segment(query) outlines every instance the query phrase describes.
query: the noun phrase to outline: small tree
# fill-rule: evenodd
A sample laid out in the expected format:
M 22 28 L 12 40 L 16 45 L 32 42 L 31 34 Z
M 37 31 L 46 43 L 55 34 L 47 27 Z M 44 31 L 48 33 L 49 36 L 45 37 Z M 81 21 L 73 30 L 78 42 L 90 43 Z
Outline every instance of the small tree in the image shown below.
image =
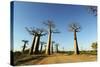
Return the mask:
M 62 49 L 63 49 L 63 52 L 66 52 L 64 50 L 64 46 Z
M 51 52 L 53 55 L 54 48 L 53 50 L 53 46 L 55 42 L 56 41 L 52 41 L 51 46 Z
M 41 42 L 41 46 L 40 50 L 41 54 L 43 50 L 42 49 L 44 44 L 47 44 L 45 42 Z
M 24 53 L 26 46 L 27 43 L 28 45 L 28 40 L 22 40 L 23 43 L 24 41 L 23 50 L 22 48 L 22 53 Z
M 59 47 L 58 49 L 59 44 L 57 43 L 55 44 L 56 52 L 57 54 L 59 51 Z
M 93 48 L 91 49 L 97 50 L 97 42 L 93 42 L 91 46 Z

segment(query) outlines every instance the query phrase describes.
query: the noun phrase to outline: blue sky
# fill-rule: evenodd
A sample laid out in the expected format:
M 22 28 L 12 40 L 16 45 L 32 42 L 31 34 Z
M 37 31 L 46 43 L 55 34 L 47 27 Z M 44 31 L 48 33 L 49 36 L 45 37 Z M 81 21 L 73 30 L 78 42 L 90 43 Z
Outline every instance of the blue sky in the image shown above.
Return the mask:
M 32 38 L 33 36 L 28 33 L 25 28 L 26 27 L 32 27 L 43 28 L 47 29 L 47 27 L 42 24 L 44 23 L 41 23 L 49 19 L 53 21 L 55 23 L 56 27 L 61 33 L 57 34 L 53 34 L 52 36 L 52 40 L 53 40 L 57 43 L 59 43 L 60 50 L 61 49 L 64 47 L 65 50 L 73 50 L 73 43 L 74 45 L 73 36 L 73 32 L 69 32 L 68 29 L 68 24 L 70 24 L 72 22 L 76 22 L 80 24 L 82 28 L 80 32 L 77 33 L 77 34 L 79 49 L 90 49 L 91 47 L 91 43 L 96 41 L 97 39 L 97 18 L 98 17 L 94 16 L 88 12 L 87 7 L 87 6 L 78 5 L 58 4 L 49 4 L 28 2 L 23 2 L 15 1 L 14 4 L 14 23 L 13 21 L 14 29 L 14 50 L 21 50 L 23 45 L 23 42 L 20 40 L 26 39 L 24 40 L 29 40 L 29 43 L 28 48 L 30 47 L 32 42 Z M 47 42 L 47 36 L 43 36 L 42 38 L 41 36 L 41 41 L 43 41 Z

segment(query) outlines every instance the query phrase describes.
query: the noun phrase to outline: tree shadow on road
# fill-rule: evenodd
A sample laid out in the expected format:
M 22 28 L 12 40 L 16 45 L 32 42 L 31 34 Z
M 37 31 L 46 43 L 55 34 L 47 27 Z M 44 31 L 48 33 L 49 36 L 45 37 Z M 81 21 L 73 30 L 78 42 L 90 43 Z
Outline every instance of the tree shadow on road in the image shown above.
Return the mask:
M 32 61 L 36 61 L 32 64 L 36 64 L 37 63 L 46 57 L 47 56 L 42 55 L 38 55 L 34 56 L 35 55 L 31 56 L 28 56 L 24 58 L 17 60 L 14 65 L 17 66 L 22 65 L 20 64 L 26 65 L 26 63 Z

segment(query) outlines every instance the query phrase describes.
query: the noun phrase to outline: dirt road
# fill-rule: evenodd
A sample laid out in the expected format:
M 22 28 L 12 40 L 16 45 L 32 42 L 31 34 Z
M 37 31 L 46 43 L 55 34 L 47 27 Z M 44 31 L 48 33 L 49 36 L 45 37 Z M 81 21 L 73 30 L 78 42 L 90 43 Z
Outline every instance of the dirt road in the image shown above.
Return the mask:
M 97 59 L 96 55 L 74 55 L 60 54 L 55 54 L 42 58 L 37 59 L 39 60 L 35 59 L 37 60 L 32 60 L 24 63 L 20 65 L 30 65 L 43 64 L 49 64 L 62 63 L 68 63 L 81 62 L 85 62 L 96 61 Z

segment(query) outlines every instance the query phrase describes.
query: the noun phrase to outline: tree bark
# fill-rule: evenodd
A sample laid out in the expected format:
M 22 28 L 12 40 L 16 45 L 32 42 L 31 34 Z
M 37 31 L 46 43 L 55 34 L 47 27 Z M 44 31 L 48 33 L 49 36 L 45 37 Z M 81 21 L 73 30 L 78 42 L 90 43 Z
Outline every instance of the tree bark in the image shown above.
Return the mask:
M 44 50 L 46 54 L 46 48 L 47 46 L 45 44 L 45 49 Z
M 51 49 L 51 28 L 50 28 L 48 36 L 47 48 L 46 49 L 46 54 L 49 55 L 51 54 L 50 50 L 51 51 L 50 47 Z
M 53 43 L 51 41 L 51 51 L 52 49 L 51 53 L 53 54 Z
M 40 52 L 42 53 L 42 50 L 43 44 L 41 44 Z
M 24 53 L 26 45 L 26 44 L 25 42 L 22 50 L 23 54 Z
M 36 38 L 36 35 L 34 35 L 34 36 L 31 48 L 29 53 L 31 54 L 29 55 L 33 54 L 34 46 Z
M 74 31 L 74 47 L 75 53 L 73 54 L 77 54 L 75 55 L 79 54 L 79 51 L 77 39 L 76 31 Z
M 39 49 L 40 39 L 40 35 L 36 37 L 36 39 L 34 49 L 34 54 L 39 54 Z
M 56 45 L 56 53 L 58 53 L 58 45 Z

